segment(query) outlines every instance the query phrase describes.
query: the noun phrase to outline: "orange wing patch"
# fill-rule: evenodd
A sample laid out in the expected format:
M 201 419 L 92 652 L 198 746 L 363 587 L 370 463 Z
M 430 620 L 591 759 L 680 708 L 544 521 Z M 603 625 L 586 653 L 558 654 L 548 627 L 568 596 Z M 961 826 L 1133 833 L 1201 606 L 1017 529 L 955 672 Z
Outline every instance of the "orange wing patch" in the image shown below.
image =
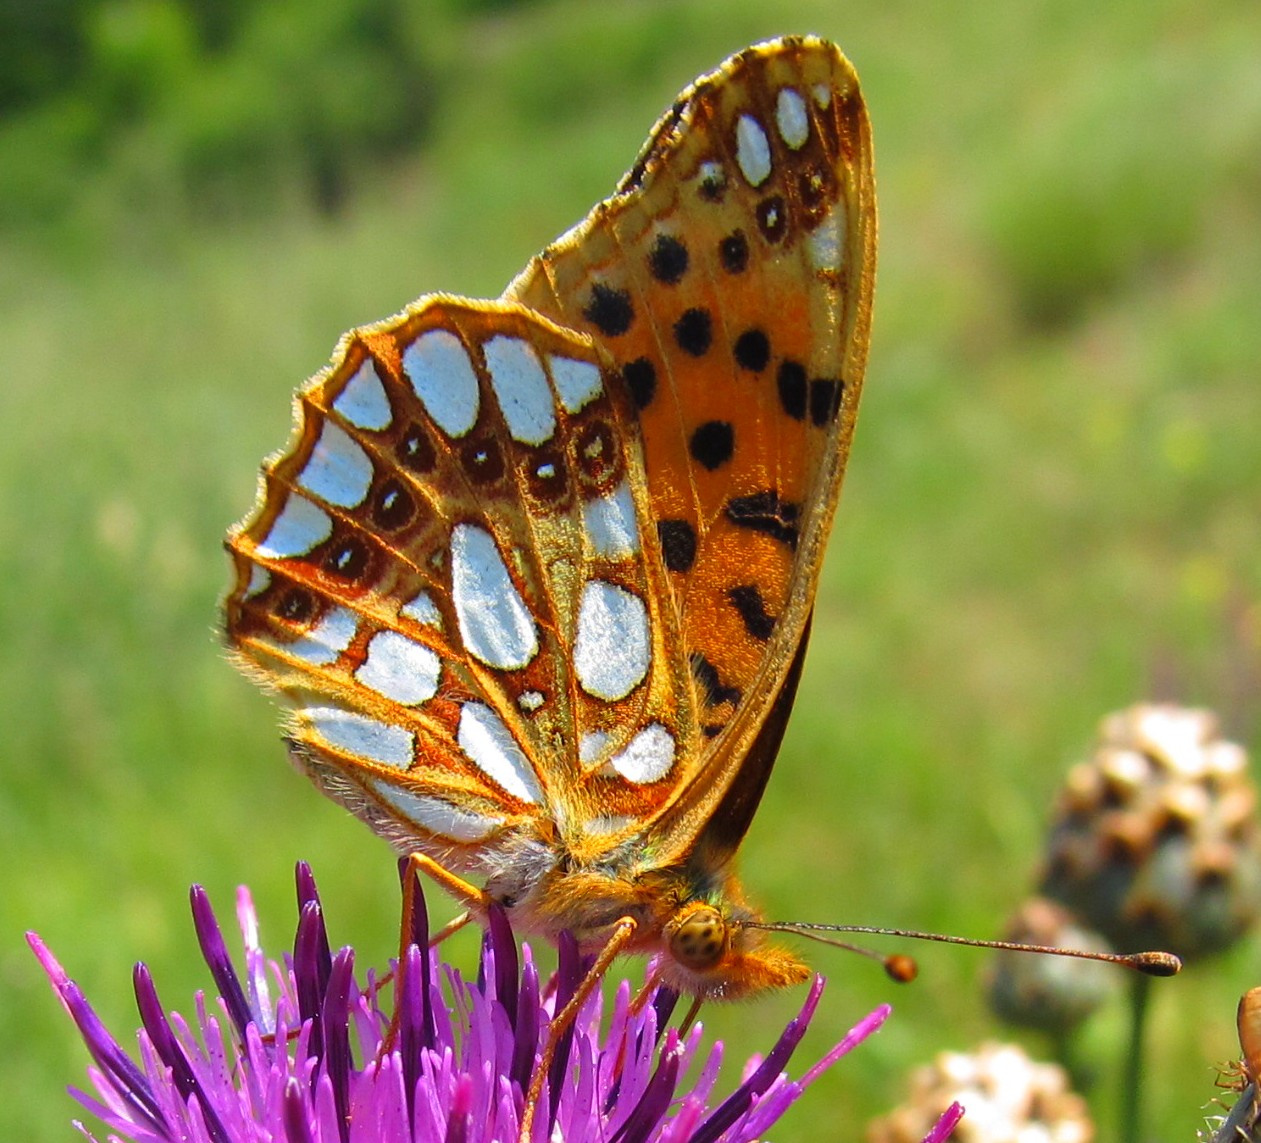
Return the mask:
M 861 386 L 874 264 L 874 203 L 869 130 L 856 79 L 839 53 L 819 51 L 816 41 L 785 40 L 769 48 L 752 49 L 689 90 L 657 126 L 643 154 L 614 197 L 596 207 L 587 221 L 537 257 L 505 294 L 590 334 L 608 351 L 639 414 L 652 514 L 708 735 L 719 733 L 755 688 L 755 720 L 779 689 L 806 624 L 818 573 L 819 546 L 832 516 Z

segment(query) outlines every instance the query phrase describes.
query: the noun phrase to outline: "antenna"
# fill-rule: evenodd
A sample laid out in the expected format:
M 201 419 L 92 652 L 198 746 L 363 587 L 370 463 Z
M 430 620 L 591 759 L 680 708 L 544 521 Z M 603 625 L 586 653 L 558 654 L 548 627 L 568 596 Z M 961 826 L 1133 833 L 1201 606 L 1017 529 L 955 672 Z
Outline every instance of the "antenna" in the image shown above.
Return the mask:
M 1161 951 L 1151 951 L 1127 954 L 1110 953 L 998 940 L 983 940 L 912 930 L 854 925 L 833 925 L 791 921 L 744 923 L 745 928 L 788 933 L 860 954 L 881 962 L 890 978 L 901 983 L 915 979 L 918 970 L 912 957 L 899 954 L 888 956 L 823 934 L 848 933 L 895 937 L 1017 952 L 1025 952 L 1099 961 L 1138 971 L 1150 976 L 1165 977 L 1177 975 L 1183 964 L 1175 954 Z

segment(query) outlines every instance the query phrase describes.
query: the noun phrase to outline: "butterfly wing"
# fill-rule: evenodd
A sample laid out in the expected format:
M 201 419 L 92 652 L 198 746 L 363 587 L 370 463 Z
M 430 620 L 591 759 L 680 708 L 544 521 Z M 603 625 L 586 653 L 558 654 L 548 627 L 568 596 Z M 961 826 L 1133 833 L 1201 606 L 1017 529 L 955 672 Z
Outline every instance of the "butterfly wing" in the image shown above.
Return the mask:
M 226 635 L 245 666 L 289 700 L 291 754 L 315 781 L 403 851 L 423 850 L 458 872 L 494 872 L 522 858 L 524 838 L 545 865 L 562 849 L 580 866 L 639 838 L 663 865 L 685 851 L 721 803 L 732 821 L 748 822 L 773 759 L 800 664 L 822 549 L 848 447 L 865 354 L 873 268 L 874 214 L 868 127 L 852 69 L 830 44 L 796 38 L 749 50 L 691 88 L 662 121 L 616 195 L 528 267 L 499 303 L 430 296 L 397 317 L 344 338 L 332 366 L 298 394 L 295 438 L 265 465 L 258 505 L 228 539 L 237 574 L 226 604 Z
M 866 358 L 874 273 L 876 224 L 870 128 L 854 71 L 833 45 L 814 38 L 789 38 L 748 49 L 687 90 L 660 122 L 615 195 L 530 263 L 504 294 L 569 327 L 588 333 L 609 355 L 638 414 L 652 529 L 667 573 L 670 600 L 706 745 L 680 770 L 676 792 L 648 828 L 663 860 L 684 853 L 733 784 L 741 785 L 745 824 L 772 764 L 791 698 L 783 689 L 804 644 L 825 542 L 849 449 Z
M 700 735 L 690 689 L 667 648 L 680 640 L 660 559 L 647 558 L 639 537 L 649 509 L 633 409 L 593 343 L 515 304 L 432 297 L 398 317 L 346 337 L 331 368 L 298 394 L 295 437 L 286 451 L 266 463 L 256 511 L 228 537 L 237 577 L 226 604 L 226 634 L 244 662 L 289 700 L 291 753 L 316 782 L 403 851 L 425 851 L 459 872 L 487 872 L 520 851 L 521 837 L 574 851 L 655 812 L 667 795 L 677 755 L 696 750 Z

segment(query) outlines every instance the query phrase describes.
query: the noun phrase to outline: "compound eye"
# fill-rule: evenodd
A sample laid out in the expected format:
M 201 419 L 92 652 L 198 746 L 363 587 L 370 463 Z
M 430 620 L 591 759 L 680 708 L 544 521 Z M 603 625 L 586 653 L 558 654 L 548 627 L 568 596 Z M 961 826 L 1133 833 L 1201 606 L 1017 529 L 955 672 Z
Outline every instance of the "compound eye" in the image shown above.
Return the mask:
M 692 971 L 706 971 L 715 967 L 721 960 L 726 950 L 727 932 L 724 920 L 718 910 L 708 907 L 700 907 L 681 922 L 670 937 L 670 953 L 682 965 Z

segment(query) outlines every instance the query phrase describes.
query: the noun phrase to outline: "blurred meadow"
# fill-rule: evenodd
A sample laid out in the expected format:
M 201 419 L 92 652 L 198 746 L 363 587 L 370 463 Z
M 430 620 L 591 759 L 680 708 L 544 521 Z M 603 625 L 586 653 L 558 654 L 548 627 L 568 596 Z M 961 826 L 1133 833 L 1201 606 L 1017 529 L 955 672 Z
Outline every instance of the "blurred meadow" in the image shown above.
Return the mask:
M 528 257 L 610 191 L 677 90 L 744 44 L 789 31 L 830 36 L 858 67 L 875 128 L 882 247 L 866 397 L 817 608 L 812 652 L 775 776 L 742 854 L 746 884 L 771 917 L 932 928 L 987 938 L 1032 887 L 1053 791 L 1106 712 L 1152 697 L 1216 708 L 1235 740 L 1261 747 L 1261 66 L 1261 6 L 1224 0 L 1070 0 L 962 5 L 901 0 L 594 3 L 366 0 L 64 0 L 0 8 L 0 339 L 10 363 L 0 394 L 0 867 L 0 1139 L 67 1140 L 87 1057 L 20 937 L 39 930 L 124 1043 L 132 1043 L 131 961 L 149 962 L 165 1005 L 190 1013 L 192 990 L 209 985 L 187 917 L 187 886 L 205 883 L 226 922 L 237 883 L 252 885 L 273 952 L 292 939 L 292 863 L 313 862 L 335 937 L 379 965 L 397 940 L 395 869 L 388 849 L 287 767 L 272 704 L 228 665 L 216 639 L 217 597 L 227 581 L 220 536 L 251 504 L 259 459 L 288 439 L 291 390 L 323 364 L 342 330 L 388 315 L 425 291 L 495 296 Z M 864 960 L 807 946 L 831 987 L 794 1069 L 797 1073 L 880 1000 L 896 1005 L 890 1024 L 808 1093 L 778 1135 L 848 1141 L 902 1097 L 907 1067 L 1005 1033 L 979 997 L 985 954 L 924 945 L 919 982 L 897 988 Z M 1147 1120 L 1160 1140 L 1189 1139 L 1213 1093 L 1213 1065 L 1234 1055 L 1234 1004 L 1261 976 L 1255 940 L 1155 987 Z M 762 1049 L 801 998 L 793 994 L 702 1014 L 736 1058 Z M 1123 1009 L 1119 1000 L 1091 1024 L 1084 1053 L 1099 1065 L 1101 1137 L 1110 1137 Z

